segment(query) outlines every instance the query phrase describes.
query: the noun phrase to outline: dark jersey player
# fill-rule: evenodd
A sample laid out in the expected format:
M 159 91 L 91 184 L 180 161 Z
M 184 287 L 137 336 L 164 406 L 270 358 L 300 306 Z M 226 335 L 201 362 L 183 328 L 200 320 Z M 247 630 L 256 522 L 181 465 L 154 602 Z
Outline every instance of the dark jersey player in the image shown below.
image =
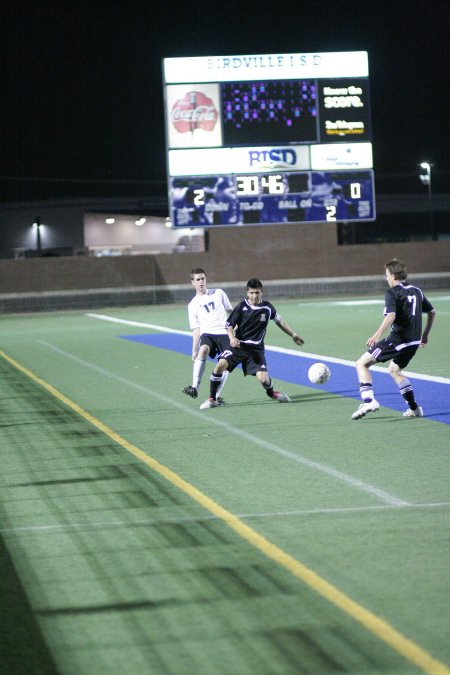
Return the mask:
M 274 321 L 278 327 L 292 338 L 297 345 L 302 345 L 304 341 L 281 317 L 271 303 L 263 300 L 263 287 L 260 279 L 252 278 L 247 282 L 246 298 L 235 307 L 228 318 L 226 326 L 230 342 L 230 348 L 221 353 L 219 361 L 210 377 L 210 397 L 199 407 L 203 409 L 217 406 L 216 395 L 225 373 L 233 370 L 241 363 L 244 375 L 252 375 L 256 376 L 269 397 L 281 402 L 289 402 L 290 398 L 286 394 L 274 390 L 272 381 L 267 369 L 264 340 L 270 319 Z
M 360 394 L 363 402 L 351 417 L 356 420 L 379 409 L 379 403 L 375 400 L 371 376 L 369 368 L 376 363 L 390 361 L 389 372 L 399 388 L 401 394 L 408 405 L 407 410 L 402 414 L 406 417 L 423 417 L 423 410 L 416 402 L 412 385 L 402 372 L 414 356 L 418 348 L 426 345 L 435 315 L 434 308 L 420 289 L 405 282 L 407 275 L 406 265 L 394 258 L 385 265 L 387 283 L 389 287 L 385 296 L 384 318 L 377 331 L 367 341 L 368 351 L 363 354 L 355 364 L 360 384 Z M 427 315 L 426 325 L 422 334 L 422 312 Z M 381 339 L 382 334 L 390 327 L 390 333 L 387 338 Z

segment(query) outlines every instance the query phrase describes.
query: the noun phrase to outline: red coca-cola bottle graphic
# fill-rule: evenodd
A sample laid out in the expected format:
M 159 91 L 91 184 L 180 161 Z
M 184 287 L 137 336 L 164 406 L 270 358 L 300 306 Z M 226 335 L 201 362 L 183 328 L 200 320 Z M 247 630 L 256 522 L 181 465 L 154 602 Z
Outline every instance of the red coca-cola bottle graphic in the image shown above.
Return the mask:
M 192 91 L 187 93 L 183 98 L 176 101 L 172 108 L 171 115 L 171 119 L 174 126 L 179 133 L 193 132 L 197 129 L 202 129 L 205 131 L 213 131 L 218 118 L 218 113 L 212 100 L 200 91 Z

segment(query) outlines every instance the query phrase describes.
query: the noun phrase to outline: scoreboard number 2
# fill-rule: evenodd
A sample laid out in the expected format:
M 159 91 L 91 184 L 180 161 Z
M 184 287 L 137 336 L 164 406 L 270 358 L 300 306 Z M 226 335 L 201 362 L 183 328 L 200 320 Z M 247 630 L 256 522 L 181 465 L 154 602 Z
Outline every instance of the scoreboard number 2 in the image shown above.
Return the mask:
M 197 206 L 203 206 L 205 203 L 204 199 L 205 195 L 205 191 L 202 189 L 195 189 L 194 192 L 194 204 Z
M 332 222 L 336 221 L 336 206 L 332 205 L 328 206 L 326 206 L 327 215 L 326 216 L 326 220 Z

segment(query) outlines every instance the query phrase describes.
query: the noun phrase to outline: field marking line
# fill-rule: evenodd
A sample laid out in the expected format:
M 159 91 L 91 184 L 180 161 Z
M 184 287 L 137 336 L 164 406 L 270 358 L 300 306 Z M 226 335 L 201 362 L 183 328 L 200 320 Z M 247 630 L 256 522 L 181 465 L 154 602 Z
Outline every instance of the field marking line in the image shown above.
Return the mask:
M 87 317 L 101 320 L 109 322 L 132 326 L 137 327 L 148 328 L 159 331 L 183 335 L 192 337 L 192 332 L 181 330 L 174 329 L 169 327 L 146 323 L 123 319 L 118 318 L 107 315 L 95 313 L 86 313 Z
M 232 433 L 250 444 L 262 447 L 276 454 L 329 476 L 373 496 L 377 499 L 387 504 L 397 506 L 411 506 L 410 502 L 402 499 L 360 479 L 326 465 L 307 458 L 256 436 L 217 418 L 193 409 L 160 393 L 105 370 L 74 355 L 58 348 L 45 341 L 39 341 L 39 343 L 67 358 L 69 358 L 77 363 L 100 373 L 107 378 L 116 380 L 125 385 L 143 392 L 161 401 L 166 404 L 179 409 L 209 424 L 213 424 L 228 432 Z
M 430 675 L 450 675 L 450 669 L 414 642 L 405 636 L 384 620 L 352 599 L 312 570 L 261 535 L 215 501 L 203 493 L 176 473 L 131 443 L 69 398 L 53 386 L 0 350 L 0 355 L 13 367 L 38 385 L 116 443 L 171 483 L 208 511 L 219 518 L 244 540 L 251 544 L 267 557 L 271 559 L 352 618 L 406 659 Z
M 25 525 L 13 527 L 0 528 L 0 535 L 13 535 L 27 532 L 32 533 L 63 531 L 75 529 L 88 531 L 93 529 L 148 526 L 163 523 L 173 524 L 219 520 L 216 516 L 211 514 L 206 516 L 187 516 L 179 518 L 140 519 L 125 521 L 116 520 L 112 521 L 100 521 L 73 523 L 65 523 L 33 525 Z M 294 510 L 283 512 L 237 513 L 236 517 L 243 520 L 280 518 L 305 516 L 342 514 L 372 511 L 423 509 L 430 509 L 450 506 L 450 502 L 415 504 L 411 506 L 394 506 L 382 505 L 362 507 L 352 507 Z
M 192 332 L 175 329 L 169 327 L 123 319 L 106 315 L 95 313 L 86 313 L 87 317 L 114 323 L 150 329 L 162 332 L 170 333 L 192 337 Z M 356 362 L 349 360 L 339 358 L 286 348 L 266 345 L 266 350 L 274 352 L 287 354 L 295 356 L 299 358 L 307 358 L 319 361 L 325 361 L 355 368 Z M 450 378 L 441 377 L 418 373 L 407 370 L 406 374 L 410 377 L 426 381 L 436 382 L 446 384 L 450 384 Z M 378 366 L 372 366 L 370 370 L 388 375 L 386 367 Z
M 316 307 L 327 306 L 347 306 L 358 307 L 374 305 L 384 305 L 384 299 L 372 299 L 350 300 L 331 301 L 315 302 L 302 302 L 298 303 L 298 306 L 305 307 L 312 306 Z M 446 295 L 444 296 L 433 296 L 433 302 L 450 301 L 450 295 Z M 430 298 L 430 296 L 427 292 L 427 297 Z

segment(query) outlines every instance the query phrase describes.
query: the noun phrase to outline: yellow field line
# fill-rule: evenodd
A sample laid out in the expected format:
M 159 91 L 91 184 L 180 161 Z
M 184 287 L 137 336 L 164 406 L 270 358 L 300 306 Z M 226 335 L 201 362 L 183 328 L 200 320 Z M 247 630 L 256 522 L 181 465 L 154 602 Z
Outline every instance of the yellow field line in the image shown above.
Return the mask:
M 450 675 L 450 669 L 416 644 L 404 636 L 385 621 L 360 605 L 310 569 L 259 534 L 242 521 L 174 472 L 129 442 L 44 380 L 0 350 L 0 355 L 15 368 L 21 372 L 102 432 L 108 437 L 180 489 L 207 510 L 225 523 L 241 537 L 288 571 L 330 602 L 350 616 L 408 660 L 430 675 Z

